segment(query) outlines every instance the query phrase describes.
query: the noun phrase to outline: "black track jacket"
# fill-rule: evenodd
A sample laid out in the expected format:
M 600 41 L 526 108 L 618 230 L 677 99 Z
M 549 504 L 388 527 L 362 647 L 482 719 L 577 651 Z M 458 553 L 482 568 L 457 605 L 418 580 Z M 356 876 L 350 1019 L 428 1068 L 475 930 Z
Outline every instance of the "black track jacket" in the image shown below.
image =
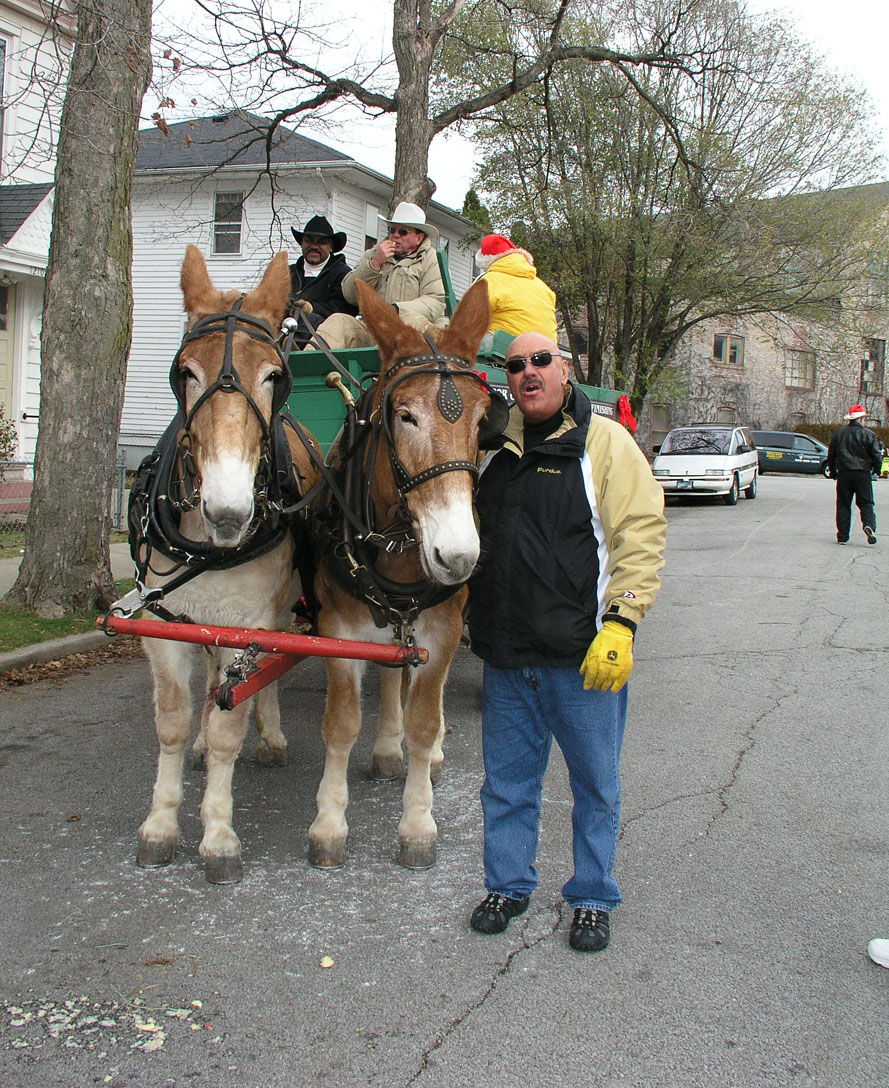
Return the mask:
M 487 663 L 504 669 L 531 666 L 579 667 L 607 612 L 615 613 L 635 625 L 653 603 L 659 586 L 666 532 L 662 491 L 633 438 L 619 424 L 592 413 L 588 398 L 576 388 L 561 425 L 548 440 L 524 453 L 523 418 L 517 406 L 512 407 L 504 447 L 490 459 L 480 478 L 477 500 L 481 541 L 481 557 L 469 583 L 469 629 L 473 651 Z

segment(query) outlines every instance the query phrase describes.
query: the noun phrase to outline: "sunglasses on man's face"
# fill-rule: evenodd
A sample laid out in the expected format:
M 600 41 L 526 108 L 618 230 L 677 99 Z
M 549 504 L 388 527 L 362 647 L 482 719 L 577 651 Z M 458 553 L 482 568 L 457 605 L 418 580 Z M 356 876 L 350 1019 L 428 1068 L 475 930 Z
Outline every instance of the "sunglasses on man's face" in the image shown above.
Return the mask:
M 526 363 L 530 363 L 535 368 L 544 368 L 550 365 L 554 357 L 552 353 L 548 351 L 539 351 L 527 357 L 517 357 L 506 360 L 504 365 L 507 372 L 514 375 L 524 372 Z
M 388 230 L 389 235 L 407 236 L 408 235 L 414 233 L 413 229 L 401 227 L 389 227 Z

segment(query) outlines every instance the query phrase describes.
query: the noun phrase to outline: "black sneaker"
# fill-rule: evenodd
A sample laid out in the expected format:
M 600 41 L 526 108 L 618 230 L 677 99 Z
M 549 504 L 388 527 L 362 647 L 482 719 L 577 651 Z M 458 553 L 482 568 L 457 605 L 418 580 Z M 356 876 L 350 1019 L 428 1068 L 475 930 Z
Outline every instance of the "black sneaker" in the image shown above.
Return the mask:
M 875 532 L 873 528 L 869 526 L 864 526 L 864 532 L 866 536 L 868 543 L 872 545 L 877 542 L 877 538 Z
M 844 545 L 848 543 L 848 538 L 844 539 L 842 539 L 838 537 L 837 539 L 837 543 L 841 545 Z
M 603 950 L 607 947 L 610 939 L 610 932 L 609 913 L 601 910 L 577 908 L 574 912 L 574 916 L 569 935 L 569 942 L 572 949 L 583 952 L 595 952 Z
M 511 919 L 525 912 L 531 898 L 514 899 L 491 892 L 474 910 L 470 919 L 470 926 L 478 932 L 486 934 L 497 934 L 505 931 Z

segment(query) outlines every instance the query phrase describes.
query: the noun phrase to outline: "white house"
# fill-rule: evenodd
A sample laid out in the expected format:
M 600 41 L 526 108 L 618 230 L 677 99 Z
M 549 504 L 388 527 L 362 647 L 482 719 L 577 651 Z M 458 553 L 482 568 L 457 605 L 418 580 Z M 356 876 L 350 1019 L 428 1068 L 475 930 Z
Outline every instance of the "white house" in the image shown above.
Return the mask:
M 393 181 L 344 154 L 286 128 L 279 129 L 267 157 L 264 119 L 238 110 L 225 114 L 141 132 L 132 199 L 134 323 L 120 438 L 130 468 L 153 446 L 176 410 L 168 382 L 169 367 L 185 330 L 179 276 L 186 243 L 193 243 L 204 253 L 213 283 L 220 288 L 249 288 L 257 283 L 269 259 L 279 250 L 287 249 L 293 261 L 301 254 L 290 227 L 301 230 L 312 215 L 325 215 L 337 230 L 347 232 L 344 255 L 351 266 L 380 235 L 381 216 L 388 214 Z M 426 218 L 437 227 L 448 254 L 452 283 L 459 297 L 472 279 L 472 247 L 462 245 L 474 225 L 444 205 L 431 203 Z
M 49 8 L 38 0 L 0 0 L 0 217 L 0 401 L 7 417 L 15 423 L 18 439 L 17 459 L 33 460 L 39 403 L 40 333 L 44 280 L 50 236 L 56 137 L 64 90 L 65 68 L 71 45 L 71 23 L 64 13 L 65 4 L 54 6 L 53 16 L 48 15 Z

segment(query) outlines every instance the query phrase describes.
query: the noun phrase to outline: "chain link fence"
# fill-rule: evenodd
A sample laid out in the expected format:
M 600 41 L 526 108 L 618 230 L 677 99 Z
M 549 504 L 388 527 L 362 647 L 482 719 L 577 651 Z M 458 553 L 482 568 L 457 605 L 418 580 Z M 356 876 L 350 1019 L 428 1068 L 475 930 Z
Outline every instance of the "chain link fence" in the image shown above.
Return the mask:
M 0 461 L 0 545 L 12 543 L 15 538 L 23 535 L 30 505 L 34 466 L 33 462 L 13 461 Z M 115 470 L 115 478 L 111 498 L 109 513 L 112 529 L 123 531 L 126 527 L 126 508 L 125 504 L 126 482 L 126 473 L 123 453 L 119 450 Z

